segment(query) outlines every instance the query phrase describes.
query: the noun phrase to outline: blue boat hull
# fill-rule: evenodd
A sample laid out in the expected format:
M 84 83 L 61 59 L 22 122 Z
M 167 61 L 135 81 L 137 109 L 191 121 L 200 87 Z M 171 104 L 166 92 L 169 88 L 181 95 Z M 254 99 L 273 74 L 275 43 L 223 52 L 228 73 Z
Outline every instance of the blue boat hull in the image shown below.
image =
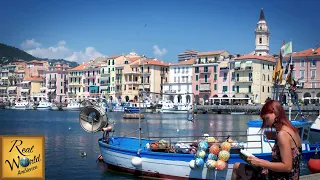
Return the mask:
M 239 156 L 239 154 L 231 154 L 227 163 L 227 167 L 223 170 L 212 170 L 207 168 L 206 165 L 192 169 L 189 166 L 190 161 L 194 159 L 194 154 L 167 153 L 163 152 L 153 152 L 145 147 L 147 143 L 154 142 L 151 140 L 142 139 L 142 148 L 139 152 L 139 139 L 135 138 L 113 136 L 109 138 L 109 142 L 104 142 L 101 138 L 99 141 L 100 150 L 105 162 L 110 166 L 107 167 L 117 170 L 124 171 L 139 175 L 153 176 L 159 178 L 182 179 L 231 179 L 233 164 L 237 162 L 245 163 Z M 271 161 L 271 153 L 262 153 L 260 154 L 254 154 L 256 157 Z M 308 160 L 315 152 L 312 150 L 303 152 L 303 159 Z M 137 157 L 142 159 L 141 165 L 135 167 L 132 163 L 132 158 Z M 207 155 L 203 160 L 207 162 Z M 173 171 L 168 171 L 169 168 Z

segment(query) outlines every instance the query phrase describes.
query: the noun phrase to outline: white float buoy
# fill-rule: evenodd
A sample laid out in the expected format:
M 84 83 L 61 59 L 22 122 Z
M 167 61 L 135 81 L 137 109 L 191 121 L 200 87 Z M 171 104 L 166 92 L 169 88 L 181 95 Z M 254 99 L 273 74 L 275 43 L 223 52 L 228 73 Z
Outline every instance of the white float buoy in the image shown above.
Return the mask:
M 189 163 L 189 167 L 192 169 L 194 169 L 196 167 L 195 164 L 195 160 L 191 160 Z
M 132 165 L 136 167 L 141 166 L 142 162 L 142 159 L 139 157 L 133 157 L 131 161 Z

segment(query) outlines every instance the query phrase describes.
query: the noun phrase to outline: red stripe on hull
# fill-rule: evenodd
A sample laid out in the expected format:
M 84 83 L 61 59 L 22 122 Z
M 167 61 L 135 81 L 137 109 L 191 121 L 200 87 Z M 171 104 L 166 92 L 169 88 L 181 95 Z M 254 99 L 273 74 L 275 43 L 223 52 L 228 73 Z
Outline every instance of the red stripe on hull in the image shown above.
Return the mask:
M 182 180 L 198 180 L 194 178 L 182 177 L 175 176 L 162 174 L 151 172 L 143 171 L 139 170 L 135 170 L 123 167 L 117 166 L 112 164 L 106 163 L 107 164 L 109 169 L 120 172 L 127 172 L 136 176 L 142 177 L 140 176 L 146 176 L 150 178 L 161 179 L 165 179 Z

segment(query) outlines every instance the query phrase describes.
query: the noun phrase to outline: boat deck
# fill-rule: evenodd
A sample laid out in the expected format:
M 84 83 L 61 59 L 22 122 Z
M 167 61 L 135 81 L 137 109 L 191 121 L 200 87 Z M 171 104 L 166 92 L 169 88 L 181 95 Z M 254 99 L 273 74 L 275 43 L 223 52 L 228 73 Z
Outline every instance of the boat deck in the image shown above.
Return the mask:
M 315 173 L 317 174 L 312 174 L 308 175 L 300 176 L 300 180 L 315 180 L 320 179 L 320 173 Z

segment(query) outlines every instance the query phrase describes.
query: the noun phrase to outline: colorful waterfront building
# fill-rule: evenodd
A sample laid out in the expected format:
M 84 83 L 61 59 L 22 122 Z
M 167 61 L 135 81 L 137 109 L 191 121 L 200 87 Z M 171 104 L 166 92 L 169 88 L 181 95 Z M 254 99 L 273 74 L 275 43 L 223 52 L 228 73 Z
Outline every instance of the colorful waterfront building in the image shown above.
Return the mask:
M 214 96 L 216 97 L 218 94 L 218 90 L 219 82 L 218 84 L 219 67 L 219 63 L 230 56 L 230 54 L 225 50 L 219 50 L 221 51 L 206 52 L 202 52 L 198 53 L 197 57 L 192 67 L 193 67 L 192 88 L 192 92 L 194 93 L 195 97 L 195 102 L 198 104 L 210 104 L 210 98 Z
M 131 92 L 126 91 L 127 87 L 125 82 L 125 73 L 133 69 L 130 66 L 132 63 L 140 59 L 141 57 L 134 52 L 130 52 L 130 53 L 124 56 L 124 58 L 118 58 L 115 63 L 115 76 L 116 74 L 115 81 L 115 97 L 117 98 L 118 102 L 128 102 L 129 100 L 134 98 L 134 94 L 131 90 Z
M 87 62 L 85 63 L 83 63 L 76 67 L 69 70 L 68 73 L 69 74 L 68 79 L 68 98 L 71 98 L 81 100 L 79 99 L 83 100 L 84 98 L 83 93 L 85 88 L 84 81 L 84 75 L 86 67 L 90 64 Z
M 168 81 L 164 83 L 163 89 L 165 95 L 162 97 L 166 100 L 170 100 L 175 103 L 193 103 L 194 98 L 192 92 L 192 66 L 194 63 L 194 59 L 190 59 L 188 60 L 182 61 L 178 61 L 178 63 L 170 64 L 169 65 L 169 70 Z
M 119 62 L 124 60 L 124 56 L 122 55 L 113 55 L 109 57 L 101 64 L 100 75 L 100 80 L 101 90 L 102 96 L 112 101 L 117 99 L 116 96 L 115 80 L 116 78 L 116 62 L 119 61 Z
M 46 76 L 46 86 L 41 88 L 40 87 L 41 92 L 45 91 L 48 96 L 48 99 L 51 103 L 52 101 L 59 102 L 63 102 L 66 100 L 68 91 L 68 71 L 70 68 L 68 64 L 59 63 L 55 63 L 53 66 L 49 66 L 47 71 L 45 72 Z
M 300 100 L 306 104 L 314 104 L 319 103 L 320 95 L 320 47 L 309 48 L 309 49 L 298 52 L 294 52 L 292 55 L 292 61 L 294 68 L 292 73 L 293 79 L 297 81 L 297 87 L 298 87 L 296 96 Z M 291 56 L 285 56 L 283 63 L 283 67 L 285 68 L 287 63 Z M 284 102 L 288 102 L 288 98 L 286 93 L 282 96 Z M 287 77 L 284 73 L 283 78 Z
M 163 87 L 164 83 L 168 82 L 169 68 L 169 64 L 159 60 L 152 58 L 142 58 L 130 64 L 131 71 L 125 72 L 125 91 L 126 91 L 133 96 L 133 100 L 138 100 L 139 92 L 144 92 L 144 99 L 151 101 L 157 101 L 162 100 L 163 92 Z M 131 98 L 127 95 L 125 99 Z
M 272 56 L 258 56 L 249 54 L 235 58 L 234 68 L 235 78 L 234 85 L 233 89 L 235 90 L 235 97 L 242 98 L 249 98 L 244 102 L 249 103 L 264 103 L 267 98 L 272 98 L 271 93 L 273 85 L 272 80 L 272 75 L 276 61 Z
M 84 86 L 82 96 L 85 98 L 98 98 L 101 96 L 100 89 L 99 79 L 100 77 L 100 64 L 93 63 L 89 63 L 83 70 L 83 84 Z
M 234 60 L 230 54 L 230 56 L 225 58 L 219 62 L 218 66 L 219 70 L 218 77 L 218 81 L 217 90 L 218 88 L 217 94 L 215 94 L 211 97 L 215 98 L 214 103 L 217 104 L 217 103 L 221 104 L 232 103 L 233 100 L 231 99 L 235 97 L 235 88 L 234 83 L 235 85 L 235 79 L 234 64 Z M 219 101 L 219 103 L 217 98 L 221 98 Z

